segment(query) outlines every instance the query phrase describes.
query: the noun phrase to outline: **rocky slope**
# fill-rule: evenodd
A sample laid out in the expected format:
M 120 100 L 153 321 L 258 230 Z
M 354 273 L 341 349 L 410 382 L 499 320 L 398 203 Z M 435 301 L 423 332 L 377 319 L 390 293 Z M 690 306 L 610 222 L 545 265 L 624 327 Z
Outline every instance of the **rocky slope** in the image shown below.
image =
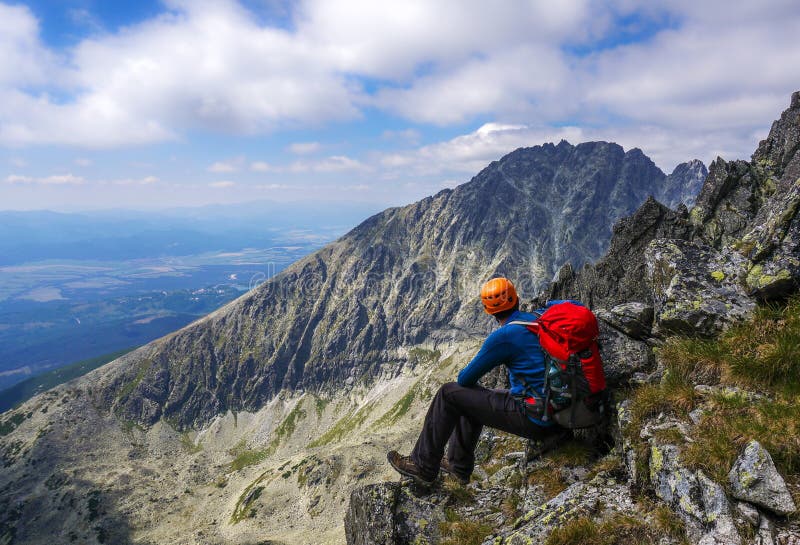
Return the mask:
M 518 443 L 516 453 L 497 447 L 491 434 L 483 439 L 484 458 L 476 480 L 463 490 L 450 482 L 430 497 L 392 482 L 354 490 L 345 522 L 349 544 L 464 543 L 504 544 L 611 543 L 787 544 L 800 542 L 800 526 L 796 515 L 800 489 L 797 396 L 800 374 L 797 352 L 800 308 L 796 295 L 799 281 L 800 109 L 800 91 L 748 162 L 715 160 L 693 210 L 670 210 L 651 200 L 616 226 L 609 253 L 596 264 L 579 269 L 564 267 L 539 299 L 573 296 L 592 303 L 604 330 L 611 329 L 624 340 L 604 346 L 604 360 L 615 372 L 615 385 L 635 389 L 619 398 L 612 451 L 606 457 L 594 437 L 581 434 L 571 443 L 540 459 L 528 460 Z M 759 302 L 791 299 L 786 309 L 756 308 Z M 510 505 L 497 498 L 515 498 Z

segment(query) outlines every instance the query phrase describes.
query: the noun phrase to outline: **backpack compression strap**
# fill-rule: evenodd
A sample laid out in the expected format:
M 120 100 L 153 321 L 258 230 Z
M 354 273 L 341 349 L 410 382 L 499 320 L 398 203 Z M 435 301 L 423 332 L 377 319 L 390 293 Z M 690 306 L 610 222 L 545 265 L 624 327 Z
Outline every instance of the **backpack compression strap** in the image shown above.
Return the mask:
M 522 325 L 528 327 L 528 328 L 534 330 L 532 329 L 538 330 L 539 326 L 539 325 L 538 321 L 531 321 L 533 322 L 525 321 L 512 321 L 505 325 Z

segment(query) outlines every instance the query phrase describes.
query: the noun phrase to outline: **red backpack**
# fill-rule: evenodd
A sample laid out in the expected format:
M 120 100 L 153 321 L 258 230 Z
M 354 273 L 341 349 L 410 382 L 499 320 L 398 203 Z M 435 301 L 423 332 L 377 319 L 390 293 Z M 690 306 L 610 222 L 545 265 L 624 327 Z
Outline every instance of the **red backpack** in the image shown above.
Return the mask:
M 552 304 L 535 322 L 514 321 L 510 324 L 525 325 L 529 330 L 537 335 L 545 355 L 545 376 L 544 399 L 539 401 L 538 417 L 545 422 L 551 418 L 560 425 L 567 428 L 583 428 L 596 425 L 602 421 L 605 411 L 605 397 L 606 382 L 598 344 L 599 330 L 596 318 L 589 308 L 567 301 Z M 535 392 L 528 392 L 530 396 L 525 399 L 526 407 L 537 404 Z M 523 385 L 529 390 L 524 380 Z

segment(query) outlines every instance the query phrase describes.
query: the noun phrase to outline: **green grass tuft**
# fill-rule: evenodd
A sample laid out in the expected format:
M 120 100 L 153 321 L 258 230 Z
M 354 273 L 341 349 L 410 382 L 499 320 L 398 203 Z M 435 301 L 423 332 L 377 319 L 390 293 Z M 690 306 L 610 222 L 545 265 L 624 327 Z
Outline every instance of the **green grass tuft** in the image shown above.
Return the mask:
M 439 545 L 481 545 L 483 542 L 493 531 L 492 527 L 485 523 L 469 520 L 460 520 L 452 510 L 446 511 L 446 521 L 440 523 L 439 528 L 442 539 Z
M 713 399 L 711 408 L 693 431 L 692 435 L 695 441 L 687 446 L 682 455 L 683 460 L 689 468 L 704 470 L 711 478 L 720 483 L 727 483 L 727 474 L 746 444 L 753 439 L 759 441 L 771 454 L 780 472 L 785 476 L 800 474 L 800 425 L 800 400 L 794 397 L 752 402 L 743 397 L 717 396 Z
M 759 307 L 751 321 L 731 328 L 718 339 L 705 340 L 697 339 L 675 338 L 668 340 L 662 348 L 660 354 L 670 373 L 680 375 L 684 380 L 696 383 L 733 385 L 751 389 L 793 395 L 800 393 L 800 297 L 795 297 L 782 307 L 771 305 Z
M 597 522 L 587 517 L 575 519 L 553 530 L 546 540 L 544 545 L 649 545 L 657 542 L 660 537 L 655 530 L 639 519 L 617 513 L 606 521 Z
M 639 386 L 631 395 L 631 423 L 624 431 L 632 441 L 637 453 L 637 469 L 646 473 L 647 453 L 638 434 L 645 420 L 661 412 L 669 413 L 684 417 L 701 402 L 701 397 L 694 389 L 694 384 L 720 385 L 766 394 L 759 398 L 724 389 L 702 400 L 706 410 L 692 432 L 692 440 L 687 444 L 677 430 L 666 430 L 656 434 L 656 441 L 682 445 L 682 462 L 691 469 L 701 469 L 717 482 L 726 485 L 728 472 L 746 444 L 751 440 L 756 439 L 771 453 L 780 472 L 794 482 L 800 472 L 800 379 L 800 297 L 794 297 L 783 306 L 769 305 L 758 308 L 752 320 L 732 328 L 717 339 L 706 340 L 685 338 L 670 338 L 660 350 L 659 356 L 665 367 L 665 376 L 660 384 Z

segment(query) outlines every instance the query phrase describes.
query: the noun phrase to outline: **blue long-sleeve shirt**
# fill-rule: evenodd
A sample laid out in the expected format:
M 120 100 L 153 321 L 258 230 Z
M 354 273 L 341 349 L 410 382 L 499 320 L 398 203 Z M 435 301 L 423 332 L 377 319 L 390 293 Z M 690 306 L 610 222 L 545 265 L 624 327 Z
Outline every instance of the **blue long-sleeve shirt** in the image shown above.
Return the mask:
M 506 365 L 511 385 L 510 391 L 513 395 L 522 394 L 524 389 L 520 376 L 531 387 L 542 393 L 545 369 L 544 354 L 539 343 L 538 336 L 531 332 L 525 326 L 508 323 L 514 321 L 533 321 L 538 317 L 532 314 L 518 311 L 510 316 L 506 323 L 488 336 L 477 354 L 459 374 L 457 380 L 461 386 L 474 386 L 481 377 L 499 365 Z

